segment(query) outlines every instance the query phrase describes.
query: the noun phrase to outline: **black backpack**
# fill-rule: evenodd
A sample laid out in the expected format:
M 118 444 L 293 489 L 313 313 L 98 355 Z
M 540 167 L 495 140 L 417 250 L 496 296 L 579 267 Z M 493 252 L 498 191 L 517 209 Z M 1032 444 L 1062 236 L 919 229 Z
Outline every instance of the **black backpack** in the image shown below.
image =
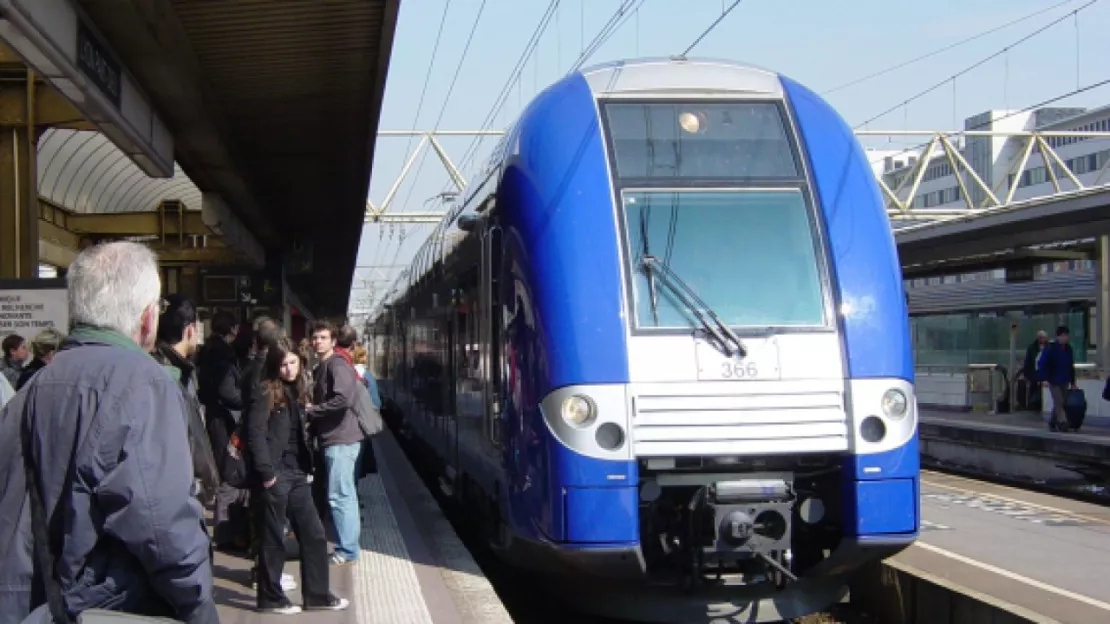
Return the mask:
M 232 487 L 241 489 L 249 487 L 248 479 L 249 475 L 246 457 L 247 451 L 245 441 L 240 431 L 244 418 L 237 423 L 230 417 L 224 417 L 228 432 L 228 441 L 225 449 L 221 453 L 218 462 L 218 468 L 222 480 Z

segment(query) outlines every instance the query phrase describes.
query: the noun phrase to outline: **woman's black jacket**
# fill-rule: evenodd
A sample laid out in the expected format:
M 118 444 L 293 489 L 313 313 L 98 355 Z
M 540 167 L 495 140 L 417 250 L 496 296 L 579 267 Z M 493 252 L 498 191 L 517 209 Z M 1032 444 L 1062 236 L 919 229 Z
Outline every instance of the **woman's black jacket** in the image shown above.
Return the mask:
M 287 384 L 282 384 L 286 397 L 285 405 L 275 407 L 272 411 L 269 406 L 271 402 L 265 390 L 261 390 L 257 401 L 253 402 L 246 415 L 246 441 L 250 465 L 252 485 L 260 485 L 275 477 L 281 466 L 283 456 L 288 448 L 291 436 L 290 427 L 294 421 L 290 419 L 288 409 L 294 409 L 300 435 L 297 438 L 302 448 L 297 449 L 298 467 L 307 474 L 313 473 L 311 448 L 307 430 L 307 420 L 304 410 L 297 401 L 293 391 Z

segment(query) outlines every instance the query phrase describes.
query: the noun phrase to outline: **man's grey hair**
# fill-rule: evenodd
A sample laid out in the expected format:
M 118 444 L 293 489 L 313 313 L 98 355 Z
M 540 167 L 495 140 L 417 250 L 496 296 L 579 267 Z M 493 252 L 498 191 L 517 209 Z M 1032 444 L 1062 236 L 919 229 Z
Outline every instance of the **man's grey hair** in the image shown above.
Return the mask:
M 161 294 L 161 279 L 156 257 L 152 250 L 142 244 L 121 241 L 97 245 L 83 250 L 69 267 L 67 278 L 70 325 L 84 324 L 118 331 L 129 337 L 137 332 L 143 310 L 157 302 Z

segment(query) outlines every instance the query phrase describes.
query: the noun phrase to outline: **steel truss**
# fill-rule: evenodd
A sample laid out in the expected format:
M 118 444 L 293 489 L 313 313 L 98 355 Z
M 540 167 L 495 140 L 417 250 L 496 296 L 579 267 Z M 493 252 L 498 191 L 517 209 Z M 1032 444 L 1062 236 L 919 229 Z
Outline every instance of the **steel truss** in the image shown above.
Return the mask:
M 1023 173 L 1036 152 L 1052 186 L 1049 196 L 1065 196 L 1074 192 L 1110 184 L 1106 174 L 1110 166 L 1110 158 L 1098 169 L 1094 182 L 1083 184 L 1046 139 L 1059 137 L 1083 139 L 1110 138 L 1110 132 L 969 130 L 965 131 L 893 130 L 856 130 L 857 137 L 915 137 L 925 141 L 923 149 L 905 149 L 904 156 L 918 156 L 914 165 L 893 171 L 877 171 L 876 180 L 883 195 L 887 212 L 892 220 L 927 220 L 973 215 L 984 211 L 1003 208 L 1012 203 Z M 387 212 L 416 160 L 424 149 L 432 149 L 449 176 L 457 194 L 466 189 L 466 180 L 437 137 L 450 136 L 503 136 L 503 130 L 385 130 L 379 132 L 378 137 L 420 137 L 420 141 L 403 166 L 380 205 L 367 201 L 366 222 L 385 224 L 421 224 L 438 223 L 447 211 Z M 993 185 L 988 184 L 970 165 L 956 143 L 970 137 L 995 137 L 1017 142 L 1001 151 L 1013 154 L 1005 175 Z M 963 207 L 915 208 L 913 204 L 929 166 L 939 159 L 947 160 L 960 191 Z M 969 190 L 981 190 L 982 199 L 975 203 Z M 896 173 L 900 179 L 896 185 L 888 184 L 887 178 Z
M 911 130 L 889 131 L 883 130 L 856 130 L 857 137 L 928 137 L 923 149 L 907 149 L 903 155 L 918 157 L 912 165 L 891 171 L 878 172 L 876 178 L 891 220 L 930 220 L 972 215 L 1005 208 L 1011 204 L 1034 151 L 1038 154 L 1052 188 L 1048 193 L 1039 194 L 1034 197 L 1061 196 L 1109 184 L 1110 180 L 1105 180 L 1110 158 L 1098 169 L 1093 182 L 1089 184 L 1082 183 L 1046 139 L 1053 138 L 1074 138 L 1079 139 L 1110 138 L 1110 132 L 1072 131 L 1014 131 L 992 130 L 945 131 Z M 972 167 L 953 140 L 959 138 L 980 137 L 1003 138 L 1016 144 L 1004 146 L 998 153 L 1012 154 L 1004 175 L 991 186 Z M 939 160 L 946 161 L 953 173 L 942 177 L 953 177 L 959 188 L 963 207 L 949 206 L 933 208 L 914 207 L 913 203 L 928 168 Z M 981 199 L 977 202 L 972 199 L 973 190 L 980 191 Z M 897 184 L 892 188 L 889 182 L 892 177 L 897 178 Z
M 437 137 L 452 136 L 500 136 L 505 133 L 500 130 L 385 130 L 378 133 L 379 138 L 413 137 L 420 136 L 420 141 L 403 165 L 402 169 L 391 186 L 380 206 L 375 206 L 371 200 L 367 202 L 365 223 L 395 223 L 404 224 L 437 223 L 442 219 L 445 211 L 419 212 L 411 212 L 403 211 L 386 214 L 396 195 L 414 163 L 423 151 L 429 147 L 434 151 L 450 178 L 458 193 L 463 191 L 467 184 L 465 178 L 453 162 Z

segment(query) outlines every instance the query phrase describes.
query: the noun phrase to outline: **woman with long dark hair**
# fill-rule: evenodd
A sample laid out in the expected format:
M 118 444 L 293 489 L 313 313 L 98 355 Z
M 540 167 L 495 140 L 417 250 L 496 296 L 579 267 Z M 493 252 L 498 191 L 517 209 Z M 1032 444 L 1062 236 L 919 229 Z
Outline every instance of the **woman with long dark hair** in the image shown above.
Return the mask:
M 327 545 L 324 529 L 313 502 L 309 477 L 313 469 L 304 408 L 308 400 L 308 383 L 303 360 L 289 338 L 281 337 L 267 352 L 262 370 L 258 399 L 251 406 L 247 414 L 246 427 L 256 513 L 256 529 L 259 536 L 257 606 L 259 611 L 289 615 L 299 613 L 302 609 L 290 601 L 279 584 L 286 557 L 284 533 L 286 517 L 290 520 L 300 546 L 301 580 L 304 610 L 344 610 L 350 602 L 330 594 Z

